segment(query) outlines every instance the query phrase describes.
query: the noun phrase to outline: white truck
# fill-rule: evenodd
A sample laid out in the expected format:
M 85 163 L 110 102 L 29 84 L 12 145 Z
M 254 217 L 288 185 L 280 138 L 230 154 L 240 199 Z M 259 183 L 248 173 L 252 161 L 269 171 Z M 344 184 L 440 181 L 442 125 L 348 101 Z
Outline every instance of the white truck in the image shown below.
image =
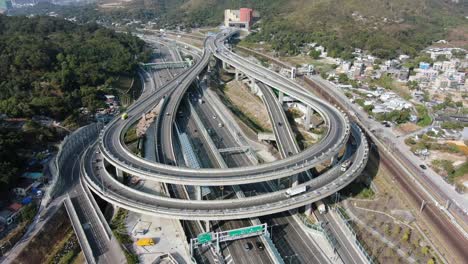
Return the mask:
M 320 214 L 322 214 L 326 213 L 326 207 L 324 203 L 323 204 L 322 200 L 320 200 L 316 202 L 317 210 L 318 210 Z
M 344 172 L 348 169 L 351 164 L 351 161 L 349 160 L 345 161 L 341 164 L 340 170 L 343 172 Z
M 301 193 L 305 192 L 307 188 L 306 186 L 302 186 L 300 187 L 294 187 L 290 188 L 286 191 L 286 195 L 289 197 L 294 196 Z

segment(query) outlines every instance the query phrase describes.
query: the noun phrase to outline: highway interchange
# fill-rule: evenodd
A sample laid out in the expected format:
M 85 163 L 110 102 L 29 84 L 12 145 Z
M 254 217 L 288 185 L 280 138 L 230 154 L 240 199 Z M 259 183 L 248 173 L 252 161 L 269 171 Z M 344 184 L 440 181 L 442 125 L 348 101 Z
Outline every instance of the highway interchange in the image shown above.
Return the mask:
M 195 64 L 187 70 L 178 72 L 174 78 L 165 82 L 160 80 L 158 85 L 146 72 L 144 77 L 145 93 L 127 111 L 129 116 L 128 120 L 115 119 L 104 128 L 94 146 L 87 149 L 81 160 L 82 180 L 95 193 L 105 200 L 120 207 L 136 212 L 164 217 L 188 220 L 214 220 L 220 222 L 211 222 L 215 231 L 222 227 L 229 229 L 249 225 L 250 220 L 226 221 L 219 220 L 243 219 L 281 213 L 267 221 L 275 226 L 281 226 L 291 235 L 302 238 L 297 241 L 288 239 L 301 254 L 294 252 L 282 252 L 282 254 L 295 254 L 302 263 L 309 261 L 316 263 L 325 262 L 318 249 L 306 242 L 308 238 L 293 228 L 298 226 L 288 211 L 311 203 L 326 197 L 343 188 L 357 177 L 366 165 L 368 150 L 367 141 L 359 127 L 350 124 L 347 118 L 343 113 L 327 103 L 314 97 L 295 83 L 282 76 L 256 65 L 247 66 L 251 63 L 229 51 L 224 45 L 225 38 L 231 37 L 229 32 L 206 38 L 204 52 L 201 56 L 194 54 Z M 244 155 L 236 154 L 225 158 L 229 168 L 188 168 L 181 164 L 176 149 L 178 142 L 174 141 L 174 126 L 181 102 L 192 83 L 197 80 L 205 70 L 213 55 L 218 58 L 239 69 L 264 89 L 275 88 L 305 103 L 322 116 L 327 124 L 328 130 L 323 139 L 312 147 L 299 151 L 283 111 L 278 111 L 278 102 L 272 97 L 265 101 L 267 108 L 276 110 L 271 116 L 275 131 L 282 131 L 275 134 L 284 158 L 267 164 L 254 164 Z M 123 142 L 124 134 L 143 114 L 152 110 L 155 106 L 162 107 L 156 122 L 155 137 L 156 149 L 154 155 L 156 162 L 141 158 L 132 153 Z M 257 195 L 245 196 L 223 200 L 189 200 L 197 186 L 222 186 L 232 190 L 236 186 L 243 186 L 244 191 L 258 190 Z M 121 178 L 122 172 L 148 180 L 166 184 L 171 197 L 149 194 L 124 185 Z M 290 177 L 294 182 L 299 172 L 303 175 L 297 183 L 298 187 L 307 186 L 307 191 L 295 196 L 286 195 L 288 189 L 277 189 L 269 181 Z M 238 145 L 225 129 L 218 128 L 214 133 L 221 140 L 217 141 L 220 148 L 226 148 Z M 311 168 L 331 160 L 337 164 L 318 177 L 312 178 L 305 173 Z M 200 106 L 195 103 L 195 109 L 211 127 L 216 128 L 216 121 L 209 118 L 212 110 L 208 104 Z M 243 255 L 241 244 L 232 243 L 223 250 L 233 250 L 236 256 Z M 199 222 L 190 222 L 192 237 L 204 231 Z M 352 165 L 343 173 L 340 169 L 339 163 L 349 159 Z M 208 250 L 205 262 L 215 258 Z M 345 154 L 338 160 L 338 153 L 346 148 Z M 341 256 L 345 259 L 355 262 L 352 256 Z M 268 254 L 260 257 L 271 263 Z M 116 171 L 108 171 L 109 165 L 114 166 Z M 187 133 L 192 137 L 197 137 L 192 133 Z M 284 148 L 293 148 L 287 152 Z
M 253 166 L 224 169 L 198 169 L 170 166 L 160 163 L 149 162 L 133 154 L 123 143 L 124 132 L 145 112 L 150 110 L 161 101 L 165 105 L 158 121 L 158 131 L 162 139 L 158 145 L 160 162 L 171 164 L 176 164 L 172 141 L 172 131 L 176 110 L 185 91 L 206 66 L 209 60 L 210 50 L 214 51 L 214 55 L 234 65 L 242 65 L 238 58 L 223 49 L 223 53 L 217 51 L 217 45 L 222 49 L 224 37 L 220 35 L 208 38 L 206 42 L 207 47 L 201 59 L 189 70 L 181 74 L 156 92 L 141 100 L 127 111 L 130 117 L 126 121 L 117 119 L 107 125 L 100 136 L 99 148 L 103 158 L 118 169 L 142 178 L 169 183 L 201 186 L 232 185 L 267 181 L 292 176 L 314 167 L 320 163 L 333 158 L 348 140 L 348 136 L 352 134 L 359 147 L 349 168 L 342 176 L 337 167 L 314 179 L 303 184 L 309 186 L 308 190 L 299 196 L 287 197 L 285 189 L 266 194 L 225 201 L 220 200 L 212 201 L 203 200 L 197 201 L 156 196 L 137 191 L 124 185 L 112 177 L 111 173 L 101 171 L 101 175 L 95 175 L 89 161 L 96 160 L 96 152 L 88 150 L 82 165 L 86 172 L 86 179 L 89 186 L 106 200 L 128 209 L 182 219 L 200 220 L 231 219 L 259 216 L 296 208 L 325 197 L 344 187 L 356 177 L 365 166 L 368 150 L 366 140 L 358 128 L 351 129 L 346 116 L 330 105 L 315 98 L 284 77 L 255 65 L 252 69 L 242 69 L 247 74 L 251 74 L 260 81 L 274 85 L 290 95 L 302 99 L 318 112 L 323 114 L 329 128 L 328 132 L 322 141 L 300 153 L 275 162 Z M 105 181 L 106 187 L 100 186 Z M 267 74 L 272 77 L 266 79 Z

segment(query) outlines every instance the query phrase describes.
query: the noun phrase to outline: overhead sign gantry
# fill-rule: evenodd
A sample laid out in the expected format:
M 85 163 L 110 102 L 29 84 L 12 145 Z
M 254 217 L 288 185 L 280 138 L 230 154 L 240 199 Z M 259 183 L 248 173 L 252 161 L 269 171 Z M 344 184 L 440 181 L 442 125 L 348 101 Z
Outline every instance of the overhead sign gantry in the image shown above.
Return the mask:
M 220 242 L 230 241 L 250 237 L 267 234 L 267 223 L 259 225 L 252 226 L 236 229 L 218 232 L 209 232 L 200 234 L 195 238 L 190 239 L 190 252 L 193 257 L 193 250 L 201 246 L 212 245 L 213 243 L 216 247 L 216 249 L 219 253 L 220 248 L 219 247 Z

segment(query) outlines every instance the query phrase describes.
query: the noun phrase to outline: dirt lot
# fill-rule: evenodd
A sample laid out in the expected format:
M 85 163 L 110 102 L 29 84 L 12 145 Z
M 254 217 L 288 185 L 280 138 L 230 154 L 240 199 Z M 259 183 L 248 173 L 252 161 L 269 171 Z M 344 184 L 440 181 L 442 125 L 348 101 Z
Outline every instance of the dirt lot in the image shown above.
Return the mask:
M 261 99 L 255 95 L 251 94 L 247 87 L 239 81 L 232 81 L 226 84 L 225 93 L 226 95 L 236 107 L 240 110 L 250 119 L 262 128 L 263 130 L 270 131 L 272 130 L 272 126 L 269 119 L 268 113 Z
M 67 234 L 72 230 L 65 208 L 61 207 L 57 212 L 44 226 L 42 230 L 36 235 L 19 255 L 12 263 L 16 264 L 27 263 L 45 263 L 58 249 L 56 248 Z
M 397 133 L 401 135 L 405 135 L 418 130 L 421 128 L 417 125 L 413 123 L 405 123 L 400 125 L 395 129 Z
M 437 255 L 431 243 L 421 231 L 421 224 L 418 219 L 418 213 L 414 208 L 410 207 L 404 197 L 398 193 L 394 186 L 394 183 L 387 171 L 376 165 L 378 161 L 375 156 L 371 156 L 370 163 L 363 174 L 366 176 L 373 176 L 374 191 L 366 188 L 353 196 L 357 198 L 351 198 L 342 203 L 346 210 L 347 214 L 355 217 L 351 217 L 354 228 L 369 253 L 376 257 L 377 263 L 406 263 L 410 262 L 421 263 L 431 263 L 431 261 L 439 262 Z

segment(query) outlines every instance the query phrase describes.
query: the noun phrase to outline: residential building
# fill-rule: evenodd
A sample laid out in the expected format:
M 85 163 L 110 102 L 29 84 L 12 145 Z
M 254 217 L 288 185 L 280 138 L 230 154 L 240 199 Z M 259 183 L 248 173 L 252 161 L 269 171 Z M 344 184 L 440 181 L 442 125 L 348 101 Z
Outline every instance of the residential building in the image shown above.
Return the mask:
M 16 217 L 16 214 L 10 210 L 6 209 L 0 211 L 0 222 L 2 222 L 6 224 L 7 225 L 9 225 L 13 223 Z
M 11 9 L 12 5 L 10 0 L 0 0 L 0 14 L 6 13 L 7 10 Z
M 464 127 L 463 131 L 462 132 L 462 138 L 465 142 L 466 141 L 468 140 L 468 127 Z
M 424 62 L 420 62 L 419 65 L 419 69 L 426 70 L 428 70 L 430 67 L 430 63 Z
M 33 189 L 34 183 L 34 182 L 30 180 L 26 179 L 21 179 L 17 186 L 14 189 L 13 187 L 13 192 L 17 195 L 22 196 L 26 196 L 29 190 L 30 191 L 32 187 Z
M 426 51 L 426 52 L 430 54 L 431 59 L 435 60 L 440 56 L 444 56 L 448 59 L 451 59 L 452 57 L 451 49 L 447 48 L 433 48 Z

